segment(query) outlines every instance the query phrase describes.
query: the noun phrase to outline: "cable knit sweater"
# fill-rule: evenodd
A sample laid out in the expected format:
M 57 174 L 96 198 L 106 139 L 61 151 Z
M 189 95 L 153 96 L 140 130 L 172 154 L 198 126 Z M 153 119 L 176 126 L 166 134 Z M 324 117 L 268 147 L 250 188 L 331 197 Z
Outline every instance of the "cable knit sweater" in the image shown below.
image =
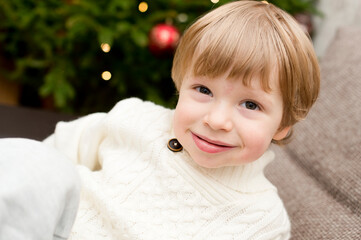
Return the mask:
M 173 111 L 138 99 L 133 98 L 121 101 L 108 113 L 95 113 L 68 123 L 62 122 L 58 123 L 55 133 L 44 141 L 67 155 L 77 165 L 83 183 L 79 209 L 70 239 L 82 240 L 103 239 L 113 240 L 134 239 L 150 240 L 159 239 L 205 239 L 209 240 L 236 239 L 289 239 L 290 223 L 282 202 L 277 194 L 277 189 L 263 176 L 263 167 L 273 159 L 273 153 L 269 150 L 257 161 L 242 166 L 211 169 L 203 168 L 195 164 L 186 151 L 172 152 L 167 147 L 168 140 L 174 137 L 172 130 Z

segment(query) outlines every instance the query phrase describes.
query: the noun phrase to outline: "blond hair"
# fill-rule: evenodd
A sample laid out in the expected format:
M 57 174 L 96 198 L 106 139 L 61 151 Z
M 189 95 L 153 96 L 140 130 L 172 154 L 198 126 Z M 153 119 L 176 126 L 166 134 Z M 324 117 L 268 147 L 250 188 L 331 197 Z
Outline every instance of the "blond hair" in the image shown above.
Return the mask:
M 318 62 L 309 36 L 305 33 L 296 21 L 287 13 L 271 4 L 257 1 L 236 1 L 222 6 L 210 12 L 199 19 L 187 29 L 180 42 L 175 53 L 172 70 L 172 77 L 177 89 L 181 87 L 182 81 L 187 73 L 197 76 L 206 76 L 210 78 L 214 78 L 229 72 L 229 78 L 240 78 L 247 87 L 255 76 L 260 78 L 262 86 L 265 91 L 270 91 L 269 78 L 276 72 L 283 100 L 283 116 L 280 125 L 280 129 L 293 125 L 305 117 L 318 96 L 320 84 L 320 74 Z M 286 139 L 274 142 L 279 144 L 284 143 Z

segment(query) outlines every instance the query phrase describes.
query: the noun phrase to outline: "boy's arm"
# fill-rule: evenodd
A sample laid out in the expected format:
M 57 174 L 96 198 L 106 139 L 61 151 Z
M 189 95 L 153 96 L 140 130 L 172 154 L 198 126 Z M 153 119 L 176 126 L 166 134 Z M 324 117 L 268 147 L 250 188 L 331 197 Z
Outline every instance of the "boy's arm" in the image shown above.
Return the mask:
M 96 170 L 100 168 L 100 165 L 98 157 L 98 149 L 105 135 L 105 127 L 104 123 L 107 113 L 94 113 L 70 122 L 59 122 L 56 126 L 55 132 L 43 141 L 45 144 L 50 145 L 66 155 L 74 163 L 84 165 L 92 170 Z

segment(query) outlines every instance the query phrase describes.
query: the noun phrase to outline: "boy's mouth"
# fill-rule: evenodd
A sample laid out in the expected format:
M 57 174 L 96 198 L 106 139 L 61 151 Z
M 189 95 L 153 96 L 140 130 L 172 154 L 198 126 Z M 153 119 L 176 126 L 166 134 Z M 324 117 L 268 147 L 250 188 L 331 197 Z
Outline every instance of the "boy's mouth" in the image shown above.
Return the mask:
M 200 150 L 209 153 L 217 153 L 227 151 L 235 147 L 235 146 L 219 141 L 209 139 L 203 136 L 196 134 L 195 135 L 192 131 L 192 137 L 195 143 Z

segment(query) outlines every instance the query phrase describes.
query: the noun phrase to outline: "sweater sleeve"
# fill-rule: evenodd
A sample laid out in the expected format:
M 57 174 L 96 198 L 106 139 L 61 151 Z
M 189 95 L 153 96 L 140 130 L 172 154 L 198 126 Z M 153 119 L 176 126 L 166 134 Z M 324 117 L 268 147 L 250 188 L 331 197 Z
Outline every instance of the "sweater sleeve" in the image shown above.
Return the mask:
M 100 168 L 100 165 L 98 157 L 98 149 L 105 135 L 105 125 L 104 123 L 107 113 L 94 113 L 70 122 L 59 122 L 56 126 L 55 132 L 43 141 L 44 143 L 52 146 L 64 154 L 74 163 L 83 165 L 92 170 L 96 170 Z

